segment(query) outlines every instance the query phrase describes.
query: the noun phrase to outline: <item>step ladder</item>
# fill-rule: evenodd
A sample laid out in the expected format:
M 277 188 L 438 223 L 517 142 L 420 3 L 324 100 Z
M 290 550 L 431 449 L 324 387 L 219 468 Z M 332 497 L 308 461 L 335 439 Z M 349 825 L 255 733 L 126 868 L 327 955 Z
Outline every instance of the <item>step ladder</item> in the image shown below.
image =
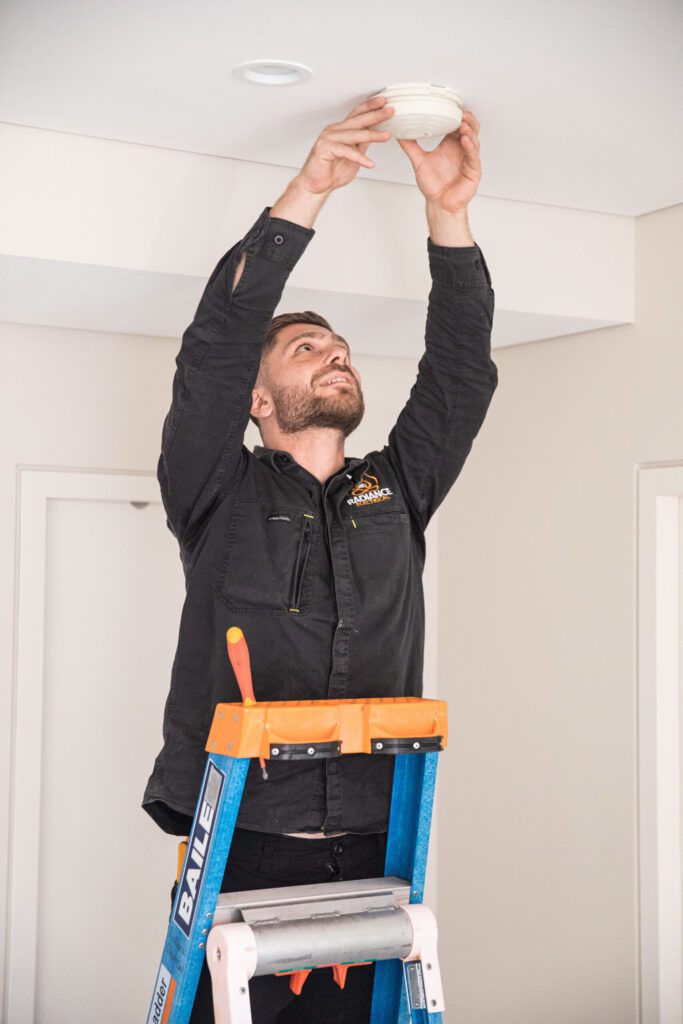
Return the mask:
M 146 1024 L 188 1024 L 204 956 L 210 969 L 216 1024 L 251 1024 L 248 979 L 265 974 L 289 974 L 291 989 L 299 995 L 310 970 L 332 968 L 335 981 L 343 988 L 349 968 L 374 961 L 375 971 L 370 1024 L 441 1024 L 444 1005 L 437 951 L 437 925 L 433 912 L 422 904 L 438 755 L 447 743 L 446 702 L 413 697 L 266 702 L 255 701 L 246 640 L 238 626 L 227 630 L 228 652 L 244 701 L 217 705 L 206 747 L 207 759 L 190 835 L 180 846 L 178 885 Z M 257 756 L 267 779 L 266 760 L 314 759 L 354 753 L 384 754 L 395 758 L 384 877 L 226 893 L 220 891 L 250 760 Z

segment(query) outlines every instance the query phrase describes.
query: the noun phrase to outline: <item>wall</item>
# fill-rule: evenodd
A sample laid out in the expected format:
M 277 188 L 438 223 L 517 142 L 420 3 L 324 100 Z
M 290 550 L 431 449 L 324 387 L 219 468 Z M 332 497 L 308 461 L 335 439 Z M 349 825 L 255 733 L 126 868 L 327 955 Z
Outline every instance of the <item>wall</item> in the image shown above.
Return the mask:
M 638 463 L 683 459 L 682 328 L 683 205 L 679 205 L 636 220 L 636 324 L 494 351 L 500 381 L 473 458 L 440 512 L 440 689 L 449 703 L 450 743 L 443 770 L 439 891 L 448 1007 L 460 1024 L 627 1024 L 638 1019 L 635 594 L 635 471 Z

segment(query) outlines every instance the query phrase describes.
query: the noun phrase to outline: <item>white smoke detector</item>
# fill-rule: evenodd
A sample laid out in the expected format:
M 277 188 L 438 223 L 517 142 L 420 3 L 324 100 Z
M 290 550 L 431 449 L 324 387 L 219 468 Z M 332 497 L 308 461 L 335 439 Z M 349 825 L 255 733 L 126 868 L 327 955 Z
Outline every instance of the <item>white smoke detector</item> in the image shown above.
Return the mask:
M 462 121 L 462 97 L 450 87 L 428 83 L 406 83 L 386 86 L 368 99 L 378 96 L 387 96 L 387 105 L 396 109 L 391 119 L 376 126 L 383 131 L 389 131 L 394 139 L 415 139 L 445 135 L 458 129 Z

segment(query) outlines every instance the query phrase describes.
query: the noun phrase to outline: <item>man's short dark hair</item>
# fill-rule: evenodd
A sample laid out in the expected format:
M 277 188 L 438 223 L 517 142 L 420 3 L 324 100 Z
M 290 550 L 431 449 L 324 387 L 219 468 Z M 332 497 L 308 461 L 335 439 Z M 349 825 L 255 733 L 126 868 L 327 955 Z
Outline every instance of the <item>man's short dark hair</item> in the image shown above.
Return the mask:
M 270 323 L 261 350 L 261 367 L 269 353 L 275 346 L 279 332 L 284 328 L 293 324 L 306 324 L 318 326 L 332 331 L 332 327 L 325 318 L 311 310 L 303 312 L 281 314 L 273 318 Z M 258 427 L 258 419 L 250 414 L 251 421 Z

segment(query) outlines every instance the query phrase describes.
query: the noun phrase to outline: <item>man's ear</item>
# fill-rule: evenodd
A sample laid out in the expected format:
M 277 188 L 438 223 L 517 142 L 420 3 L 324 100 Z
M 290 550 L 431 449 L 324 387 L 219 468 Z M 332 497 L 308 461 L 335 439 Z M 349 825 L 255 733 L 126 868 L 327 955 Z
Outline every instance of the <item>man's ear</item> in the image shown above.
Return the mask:
M 267 395 L 265 388 L 261 387 L 255 387 L 252 392 L 252 404 L 250 414 L 260 418 L 266 418 L 272 414 L 273 410 L 272 404 Z

